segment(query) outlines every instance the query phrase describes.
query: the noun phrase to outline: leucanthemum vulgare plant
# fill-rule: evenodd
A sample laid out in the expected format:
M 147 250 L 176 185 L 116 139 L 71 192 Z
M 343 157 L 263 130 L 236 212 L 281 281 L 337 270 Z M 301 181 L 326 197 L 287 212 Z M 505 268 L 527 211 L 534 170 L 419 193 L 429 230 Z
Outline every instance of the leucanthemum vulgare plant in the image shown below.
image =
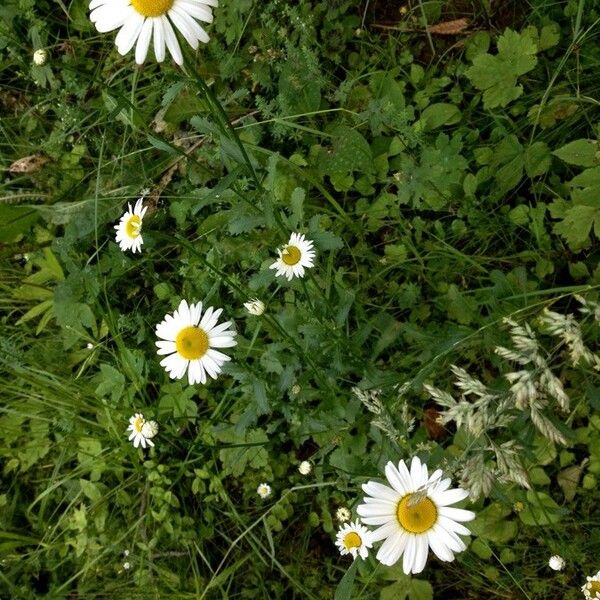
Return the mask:
M 457 399 L 450 393 L 426 383 L 424 388 L 440 407 L 439 424 L 444 425 L 452 423 L 468 432 L 472 440 L 462 460 L 460 483 L 469 490 L 472 499 L 489 495 L 495 482 L 513 482 L 526 488 L 530 488 L 524 449 L 514 428 L 517 422 L 532 428 L 550 442 L 565 446 L 569 432 L 566 421 L 570 413 L 570 398 L 559 375 L 565 365 L 573 369 L 586 365 L 595 370 L 600 370 L 600 357 L 585 345 L 581 325 L 573 314 L 565 315 L 545 308 L 540 316 L 531 322 L 520 323 L 510 318 L 503 319 L 513 347 L 497 346 L 494 352 L 505 361 L 517 366 L 501 374 L 508 386 L 488 385 L 462 368 L 452 364 L 451 370 L 455 378 L 454 384 L 460 394 Z M 578 296 L 584 314 L 596 314 L 596 305 Z M 548 349 L 541 337 L 542 333 L 552 337 L 559 344 Z

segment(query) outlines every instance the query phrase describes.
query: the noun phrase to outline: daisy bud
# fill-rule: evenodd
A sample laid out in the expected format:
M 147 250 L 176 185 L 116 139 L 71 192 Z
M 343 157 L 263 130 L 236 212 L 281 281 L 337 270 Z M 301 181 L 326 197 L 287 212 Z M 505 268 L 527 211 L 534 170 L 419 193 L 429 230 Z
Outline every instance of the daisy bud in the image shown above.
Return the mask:
M 141 432 L 144 437 L 149 439 L 155 437 L 158 432 L 159 427 L 156 421 L 146 421 L 142 426 Z
M 562 571 L 565 566 L 565 562 L 563 558 L 561 556 L 557 555 L 552 555 L 554 556 L 551 556 L 548 563 L 550 568 L 556 571 Z
M 36 66 L 42 66 L 46 64 L 48 58 L 48 54 L 46 50 L 42 49 L 39 49 L 34 52 L 33 59 L 33 61 Z
M 311 473 L 312 467 L 311 463 L 308 461 L 302 461 L 299 466 L 298 470 L 301 474 L 306 476 L 307 475 Z
M 250 315 L 259 316 L 263 314 L 265 310 L 265 306 L 263 302 L 256 298 L 244 303 L 244 306 Z

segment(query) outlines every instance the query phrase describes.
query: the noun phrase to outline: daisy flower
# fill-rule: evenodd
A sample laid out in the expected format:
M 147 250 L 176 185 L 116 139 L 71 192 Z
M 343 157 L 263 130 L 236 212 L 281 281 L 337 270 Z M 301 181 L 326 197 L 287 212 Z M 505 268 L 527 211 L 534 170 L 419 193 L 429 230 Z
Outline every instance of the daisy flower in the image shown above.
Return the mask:
M 116 241 L 119 245 L 122 251 L 130 250 L 134 253 L 141 250 L 141 246 L 143 242 L 141 234 L 142 221 L 148 207 L 143 207 L 143 199 L 141 198 L 137 201 L 132 211 L 131 204 L 128 204 L 128 210 L 121 218 L 119 222 L 115 227 L 117 231 L 116 236 Z
M 586 584 L 583 585 L 581 589 L 586 599 L 600 599 L 600 570 L 593 576 L 588 576 Z
M 285 276 L 290 281 L 295 277 L 304 277 L 305 268 L 312 268 L 314 265 L 315 252 L 312 240 L 307 240 L 303 234 L 296 233 L 292 233 L 288 244 L 278 250 L 279 258 L 269 267 L 276 270 L 276 276 Z
M 470 531 L 459 522 L 474 520 L 475 514 L 471 511 L 450 507 L 468 496 L 468 492 L 459 488 L 449 490 L 451 479 L 442 479 L 442 470 L 437 470 L 429 477 L 427 466 L 414 456 L 409 470 L 403 460 L 396 467 L 391 461 L 386 464 L 385 473 L 391 487 L 373 481 L 363 484 L 362 488 L 368 496 L 364 497 L 364 503 L 358 506 L 357 511 L 365 524 L 381 526 L 372 532 L 373 541 L 385 540 L 375 557 L 383 564 L 390 566 L 394 564 L 403 556 L 403 569 L 405 574 L 420 573 L 426 565 L 429 547 L 441 561 L 452 561 L 455 553 L 465 550 L 466 546 L 458 534 L 469 535 Z
M 177 64 L 183 65 L 183 56 L 173 26 L 177 29 L 193 49 L 197 49 L 199 41 L 205 43 L 209 42 L 209 36 L 197 21 L 208 23 L 213 22 L 212 7 L 218 7 L 218 0 L 92 0 L 89 4 L 90 18 L 99 32 L 103 33 L 119 29 L 115 41 L 118 52 L 122 55 L 126 54 L 136 45 L 135 60 L 138 65 L 145 61 L 152 37 L 156 61 L 161 62 L 165 60 L 165 46 Z
M 156 326 L 156 335 L 161 340 L 156 342 L 158 355 L 168 355 L 159 362 L 169 374 L 171 379 L 181 379 L 187 371 L 189 384 L 206 383 L 208 374 L 211 378 L 216 379 L 223 365 L 230 357 L 214 349 L 233 347 L 238 343 L 234 340 L 235 332 L 229 329 L 233 323 L 229 321 L 216 325 L 222 309 L 207 308 L 202 317 L 202 303 L 189 304 L 183 299 L 173 314 L 167 314 L 162 322 Z
M 257 493 L 262 499 L 266 499 L 267 498 L 271 495 L 272 491 L 271 486 L 266 483 L 261 483 L 257 488 Z
M 551 556 L 548 563 L 550 568 L 556 571 L 561 571 L 565 566 L 565 561 L 561 556 L 557 555 L 552 555 L 554 556 Z
M 352 554 L 354 560 L 359 555 L 365 560 L 368 555 L 368 549 L 372 547 L 372 537 L 371 533 L 365 526 L 361 525 L 358 519 L 353 523 L 347 523 L 339 528 L 336 538 L 336 543 L 342 555 Z
M 339 507 L 336 512 L 336 519 L 341 522 L 345 522 L 349 520 L 350 520 L 351 516 L 350 510 L 348 508 L 344 507 Z
M 144 428 L 147 423 L 141 413 L 137 413 L 130 418 L 127 431 L 131 432 L 128 439 L 133 442 L 135 448 L 139 447 L 146 448 L 146 445 L 154 447 L 154 444 L 151 439 L 156 434 L 150 435 L 146 435 L 150 432 Z
M 255 298 L 243 304 L 245 308 L 249 314 L 255 316 L 259 316 L 263 314 L 265 309 L 265 304 L 260 300 Z

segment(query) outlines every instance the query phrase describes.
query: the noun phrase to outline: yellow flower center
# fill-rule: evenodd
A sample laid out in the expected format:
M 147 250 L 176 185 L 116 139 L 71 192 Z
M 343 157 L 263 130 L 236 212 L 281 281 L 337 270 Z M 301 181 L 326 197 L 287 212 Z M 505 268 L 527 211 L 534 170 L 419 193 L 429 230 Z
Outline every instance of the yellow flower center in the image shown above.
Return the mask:
M 408 494 L 402 498 L 398 504 L 396 512 L 398 521 L 402 528 L 411 533 L 419 534 L 431 529 L 436 522 L 438 512 L 436 506 L 430 498 L 425 497 L 416 501 L 410 499 L 414 494 Z
M 343 542 L 345 547 L 349 552 L 353 548 L 358 548 L 362 545 L 362 541 L 360 535 L 353 531 L 345 535 Z
M 283 262 L 287 265 L 292 266 L 296 264 L 300 261 L 301 256 L 301 252 L 297 247 L 292 245 L 288 245 L 282 252 L 282 258 Z
M 133 214 L 128 220 L 125 226 L 125 230 L 126 234 L 129 238 L 135 238 L 140 235 L 141 223 L 141 219 L 139 215 Z
M 134 421 L 133 426 L 135 431 L 139 433 L 141 433 L 142 428 L 144 423 L 144 419 L 142 417 L 138 416 Z
M 183 329 L 177 334 L 175 342 L 177 351 L 184 359 L 193 360 L 201 358 L 207 351 L 209 347 L 209 340 L 208 336 L 204 330 L 195 326 L 188 326 Z
M 175 0 L 131 0 L 131 4 L 136 11 L 145 17 L 157 17 L 165 14 L 169 11 Z
M 587 588 L 590 593 L 591 598 L 600 598 L 600 581 L 592 581 L 587 583 L 588 587 Z

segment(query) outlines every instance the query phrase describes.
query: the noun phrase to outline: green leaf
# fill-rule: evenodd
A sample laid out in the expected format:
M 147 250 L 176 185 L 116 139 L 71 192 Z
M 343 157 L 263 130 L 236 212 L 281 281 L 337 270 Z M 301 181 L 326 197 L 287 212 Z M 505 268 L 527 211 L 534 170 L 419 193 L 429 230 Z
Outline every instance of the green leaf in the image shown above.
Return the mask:
M 531 178 L 545 174 L 549 170 L 552 159 L 549 147 L 543 142 L 534 142 L 533 144 L 525 149 L 524 160 L 525 170 L 527 174 Z
M 340 581 L 335 591 L 334 600 L 350 600 L 352 597 L 353 586 L 359 559 L 355 559 L 350 566 Z
M 554 225 L 554 231 L 565 239 L 572 250 L 578 250 L 582 248 L 588 240 L 592 227 L 594 227 L 597 237 L 600 232 L 600 208 L 586 205 L 574 205 L 567 209 L 565 213 L 562 221 Z
M 593 167 L 600 164 L 600 161 L 597 157 L 598 147 L 597 142 L 587 139 L 580 139 L 569 143 L 554 151 L 553 154 L 565 162 L 569 164 L 586 167 Z
M 561 520 L 562 513 L 561 509 L 549 495 L 539 491 L 529 490 L 527 493 L 527 499 L 528 503 L 523 511 L 519 512 L 519 517 L 524 524 L 532 526 L 541 526 L 556 523 Z
M 522 86 L 517 84 L 517 78 L 533 69 L 537 63 L 536 53 L 537 48 L 535 43 L 528 34 L 520 34 L 509 29 L 498 39 L 498 54 L 494 56 L 489 54 L 479 54 L 474 57 L 472 66 L 465 73 L 475 87 L 483 92 L 484 108 L 489 109 L 505 106 L 520 96 L 523 92 Z
M 444 125 L 449 125 L 457 123 L 461 120 L 462 114 L 456 105 L 447 103 L 436 103 L 428 106 L 421 114 L 421 118 L 425 124 L 425 130 L 431 130 Z

